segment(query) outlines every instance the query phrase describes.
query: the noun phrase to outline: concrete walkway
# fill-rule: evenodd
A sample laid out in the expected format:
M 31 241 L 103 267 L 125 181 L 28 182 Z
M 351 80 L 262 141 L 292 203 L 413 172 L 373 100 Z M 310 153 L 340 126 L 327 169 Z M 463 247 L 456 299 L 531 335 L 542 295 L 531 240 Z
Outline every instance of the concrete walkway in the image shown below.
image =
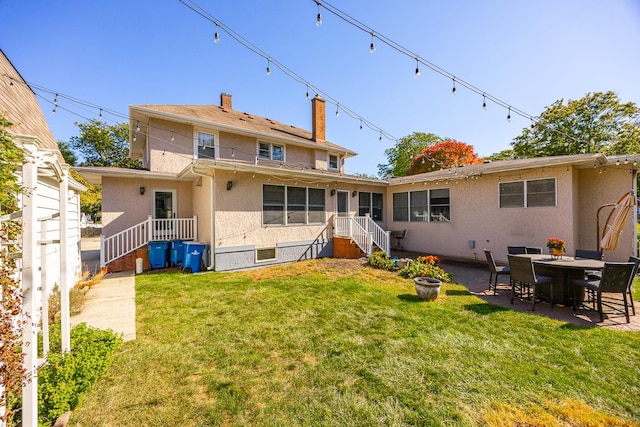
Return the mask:
M 98 284 L 93 286 L 87 293 L 81 314 L 71 317 L 72 326 L 82 323 L 100 329 L 109 329 L 122 334 L 125 341 L 136 340 L 136 325 L 135 318 L 136 314 L 135 297 L 135 276 L 133 270 L 128 272 L 110 273 Z M 82 238 L 81 254 L 83 269 L 93 272 L 99 270 L 99 238 Z

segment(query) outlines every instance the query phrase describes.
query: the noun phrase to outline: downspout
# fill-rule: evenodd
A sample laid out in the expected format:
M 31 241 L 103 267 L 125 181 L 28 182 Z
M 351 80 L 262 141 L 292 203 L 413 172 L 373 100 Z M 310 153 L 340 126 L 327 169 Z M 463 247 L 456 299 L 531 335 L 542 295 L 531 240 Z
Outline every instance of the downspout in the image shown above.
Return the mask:
M 190 166 L 190 171 L 194 174 L 203 177 L 209 178 L 211 189 L 210 199 L 211 203 L 210 208 L 211 216 L 210 233 L 210 240 L 211 242 L 209 266 L 207 269 L 209 271 L 215 271 L 215 220 L 214 187 L 215 177 L 208 174 L 204 174 L 196 171 L 192 162 Z M 215 168 L 213 172 L 215 175 Z

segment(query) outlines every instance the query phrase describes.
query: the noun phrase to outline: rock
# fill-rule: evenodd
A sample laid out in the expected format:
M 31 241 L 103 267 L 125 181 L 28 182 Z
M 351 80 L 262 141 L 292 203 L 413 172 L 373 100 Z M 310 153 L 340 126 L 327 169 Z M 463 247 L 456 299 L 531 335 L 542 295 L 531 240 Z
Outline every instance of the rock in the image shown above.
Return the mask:
M 53 426 L 54 427 L 66 427 L 68 424 L 70 420 L 72 413 L 72 411 L 67 411 L 57 419 Z

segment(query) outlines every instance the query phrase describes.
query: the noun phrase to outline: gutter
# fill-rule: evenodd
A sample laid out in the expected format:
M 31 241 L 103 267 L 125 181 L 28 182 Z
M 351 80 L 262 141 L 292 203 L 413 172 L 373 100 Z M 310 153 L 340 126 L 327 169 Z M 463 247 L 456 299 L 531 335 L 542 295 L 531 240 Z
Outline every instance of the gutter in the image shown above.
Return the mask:
M 210 237 L 211 243 L 209 265 L 207 268 L 208 271 L 215 271 L 215 216 L 214 189 L 214 185 L 215 181 L 214 176 L 202 173 L 197 172 L 194 167 L 192 162 L 190 166 L 190 171 L 195 175 L 209 178 L 211 188 L 210 201 L 211 199 L 210 213 L 211 211 Z M 216 170 L 213 170 L 214 175 Z

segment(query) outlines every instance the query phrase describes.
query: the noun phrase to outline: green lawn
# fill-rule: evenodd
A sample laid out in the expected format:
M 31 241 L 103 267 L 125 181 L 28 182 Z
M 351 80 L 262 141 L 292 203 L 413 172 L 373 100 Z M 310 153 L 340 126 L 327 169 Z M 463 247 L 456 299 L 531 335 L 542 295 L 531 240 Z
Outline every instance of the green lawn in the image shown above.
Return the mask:
M 529 313 L 521 313 L 489 304 L 469 294 L 462 285 L 446 284 L 439 299 L 429 304 L 416 299 L 412 281 L 387 272 L 366 267 L 349 271 L 337 260 L 315 260 L 245 272 L 190 275 L 175 273 L 137 276 L 137 341 L 124 344 L 104 377 L 92 388 L 72 417 L 72 426 L 192 426 L 225 425 L 281 426 L 476 425 L 626 425 L 640 425 L 640 333 L 621 332 L 600 328 L 584 329 Z

